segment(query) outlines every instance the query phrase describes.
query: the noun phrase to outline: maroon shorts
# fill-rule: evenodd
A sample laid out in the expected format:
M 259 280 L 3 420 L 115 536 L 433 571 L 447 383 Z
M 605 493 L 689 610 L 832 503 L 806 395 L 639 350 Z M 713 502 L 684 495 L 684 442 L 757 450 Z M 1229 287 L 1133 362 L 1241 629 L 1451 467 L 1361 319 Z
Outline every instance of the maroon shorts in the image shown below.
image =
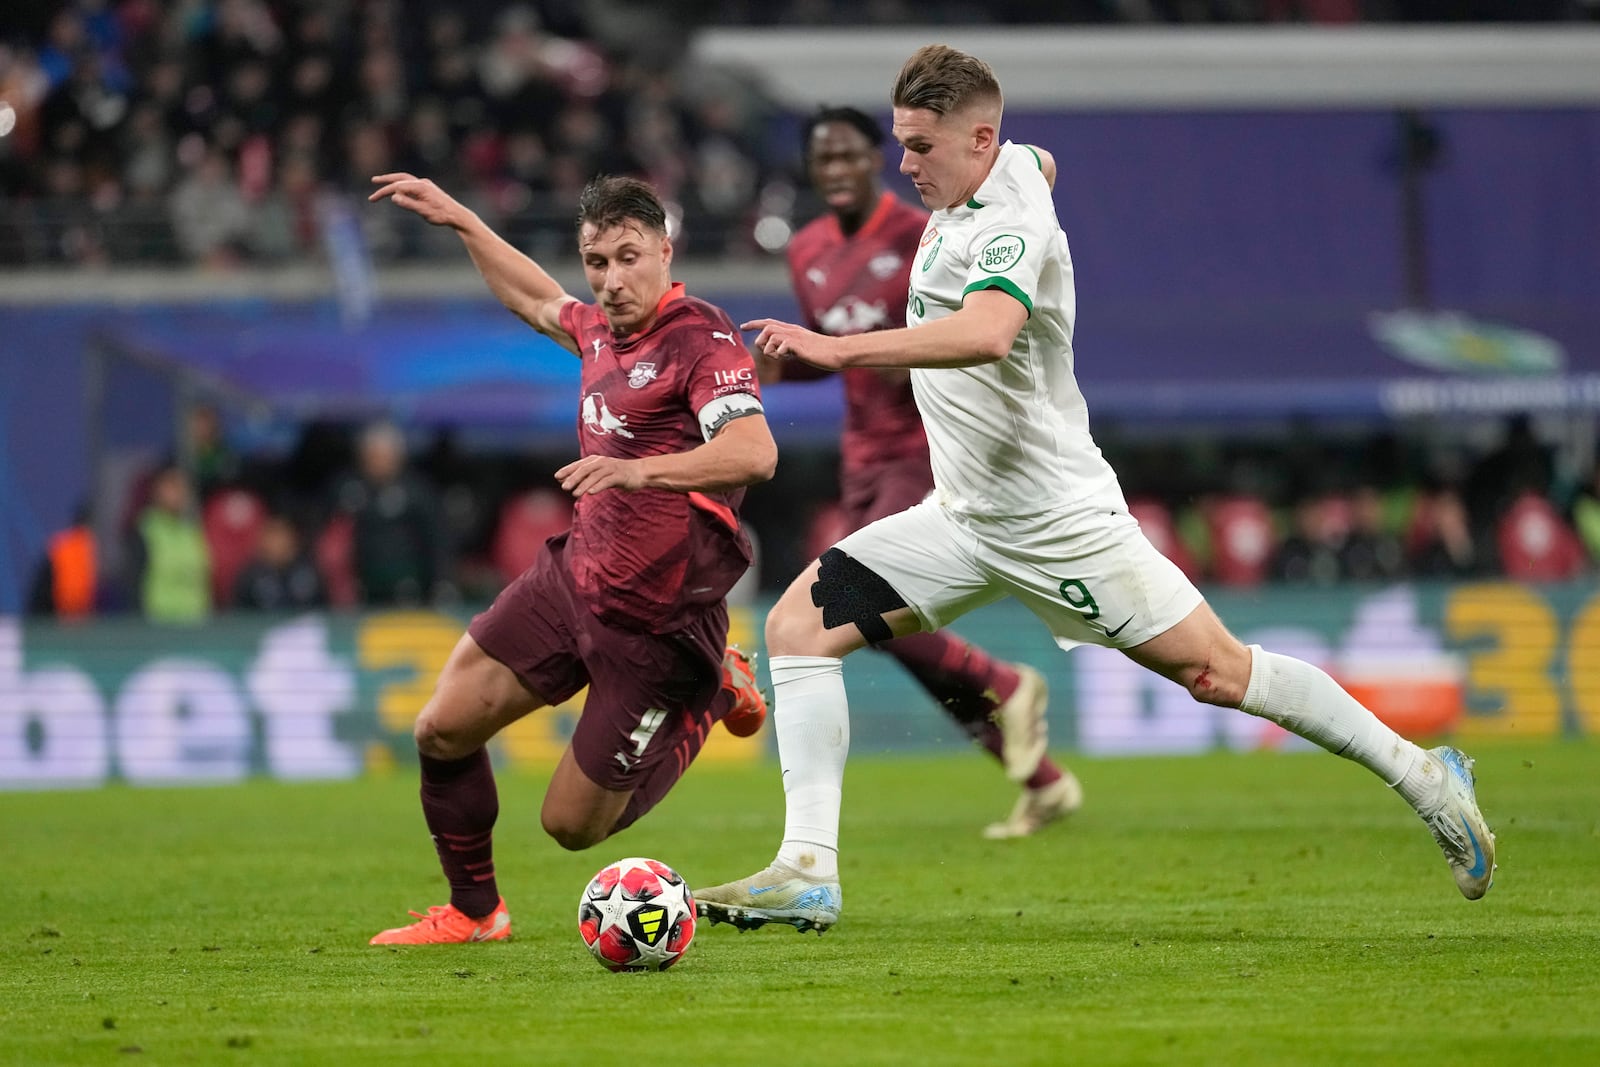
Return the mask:
M 856 471 L 846 471 L 842 478 L 841 505 L 851 533 L 879 519 L 904 510 L 922 501 L 934 486 L 929 460 L 926 454 L 912 456 L 873 464 Z
M 686 628 L 667 634 L 636 632 L 607 625 L 595 617 L 578 595 L 566 561 L 567 541 L 565 533 L 549 540 L 532 566 L 506 587 L 487 610 L 473 618 L 467 631 L 486 654 L 510 668 L 528 687 L 553 706 L 567 700 L 586 685 L 590 688 L 570 744 L 577 765 L 592 781 L 611 791 L 637 791 L 632 806 L 645 811 L 663 796 L 698 753 L 725 703 L 714 700 L 720 690 L 728 621 L 725 603 L 709 607 Z

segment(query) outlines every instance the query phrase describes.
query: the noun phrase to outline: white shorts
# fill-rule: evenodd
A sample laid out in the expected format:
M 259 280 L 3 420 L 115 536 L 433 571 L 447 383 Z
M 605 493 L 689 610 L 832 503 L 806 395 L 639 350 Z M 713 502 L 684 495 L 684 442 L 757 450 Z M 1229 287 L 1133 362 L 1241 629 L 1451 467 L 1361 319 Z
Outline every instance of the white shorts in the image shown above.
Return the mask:
M 1202 595 L 1181 570 L 1152 546 L 1128 512 L 1107 510 L 1021 519 L 984 520 L 959 517 L 931 500 L 879 520 L 845 537 L 835 546 L 884 579 L 900 594 L 930 632 L 942 628 L 969 611 L 1011 595 L 1044 622 L 1062 649 L 1085 643 L 1127 649 L 1154 638 L 1178 623 L 1202 603 Z

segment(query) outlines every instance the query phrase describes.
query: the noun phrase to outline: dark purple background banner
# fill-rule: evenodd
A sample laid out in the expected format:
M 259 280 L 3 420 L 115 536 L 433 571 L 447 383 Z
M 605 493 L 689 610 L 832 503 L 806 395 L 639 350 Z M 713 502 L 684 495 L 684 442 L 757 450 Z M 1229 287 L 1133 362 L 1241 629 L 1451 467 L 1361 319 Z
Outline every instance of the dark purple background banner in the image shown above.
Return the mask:
M 1600 111 L 1477 110 L 1422 113 L 1410 125 L 1415 194 L 1408 202 L 1402 177 L 1408 154 L 1400 115 L 1383 112 L 1010 114 L 1005 135 L 1050 148 L 1059 161 L 1057 211 L 1073 249 L 1078 297 L 1077 370 L 1093 414 L 1099 419 L 1147 420 L 1505 411 L 1525 408 L 1600 409 Z M 0 308 L 0 612 L 16 609 L 20 582 L 48 531 L 61 525 L 88 489 L 89 411 L 84 389 L 88 354 L 94 345 L 185 372 L 290 415 L 395 413 L 418 420 L 497 423 L 531 439 L 571 440 L 577 363 L 486 300 L 381 304 L 370 324 L 349 333 L 331 303 L 276 305 L 258 301 L 179 306 Z M 109 396 L 101 439 L 166 447 L 172 413 L 147 380 Z M 781 439 L 791 445 L 833 433 L 839 415 L 837 389 L 790 387 L 773 390 L 768 404 Z M 706 291 L 736 318 L 794 315 L 788 296 Z M 890 188 L 906 191 L 890 150 Z

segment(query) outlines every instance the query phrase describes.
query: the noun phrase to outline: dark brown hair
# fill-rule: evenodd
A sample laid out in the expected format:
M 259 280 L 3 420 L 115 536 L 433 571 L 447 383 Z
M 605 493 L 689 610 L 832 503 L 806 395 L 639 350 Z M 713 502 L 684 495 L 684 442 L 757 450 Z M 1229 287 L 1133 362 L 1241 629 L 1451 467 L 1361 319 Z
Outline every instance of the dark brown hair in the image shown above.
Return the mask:
M 630 177 L 601 175 L 591 180 L 580 195 L 577 225 L 580 232 L 585 224 L 593 225 L 598 233 L 631 221 L 662 235 L 668 234 L 665 209 L 651 187 L 643 181 Z
M 941 117 L 974 103 L 991 103 L 999 107 L 1003 99 L 999 84 L 988 64 L 974 57 L 944 45 L 928 45 L 918 50 L 904 64 L 893 87 L 891 100 L 894 107 L 928 110 Z

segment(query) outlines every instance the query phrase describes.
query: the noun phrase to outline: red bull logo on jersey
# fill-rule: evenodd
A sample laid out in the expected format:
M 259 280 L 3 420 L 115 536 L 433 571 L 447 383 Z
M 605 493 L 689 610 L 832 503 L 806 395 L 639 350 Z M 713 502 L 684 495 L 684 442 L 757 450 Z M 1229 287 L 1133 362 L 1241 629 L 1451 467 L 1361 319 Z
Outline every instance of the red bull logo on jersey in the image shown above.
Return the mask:
M 626 428 L 626 417 L 614 415 L 610 411 L 603 394 L 597 392 L 586 395 L 582 403 L 581 412 L 582 421 L 589 431 L 602 436 L 614 434 L 631 439 L 635 435 Z
M 885 327 L 889 324 L 888 312 L 881 301 L 869 304 L 851 294 L 818 316 L 818 323 L 824 333 L 835 336 L 858 334 Z
M 657 378 L 656 364 L 652 362 L 639 362 L 629 371 L 628 383 L 631 388 L 636 389 L 642 388 Z
M 887 252 L 875 256 L 868 264 L 868 269 L 878 280 L 887 280 L 903 270 L 905 262 L 899 254 L 892 252 Z

